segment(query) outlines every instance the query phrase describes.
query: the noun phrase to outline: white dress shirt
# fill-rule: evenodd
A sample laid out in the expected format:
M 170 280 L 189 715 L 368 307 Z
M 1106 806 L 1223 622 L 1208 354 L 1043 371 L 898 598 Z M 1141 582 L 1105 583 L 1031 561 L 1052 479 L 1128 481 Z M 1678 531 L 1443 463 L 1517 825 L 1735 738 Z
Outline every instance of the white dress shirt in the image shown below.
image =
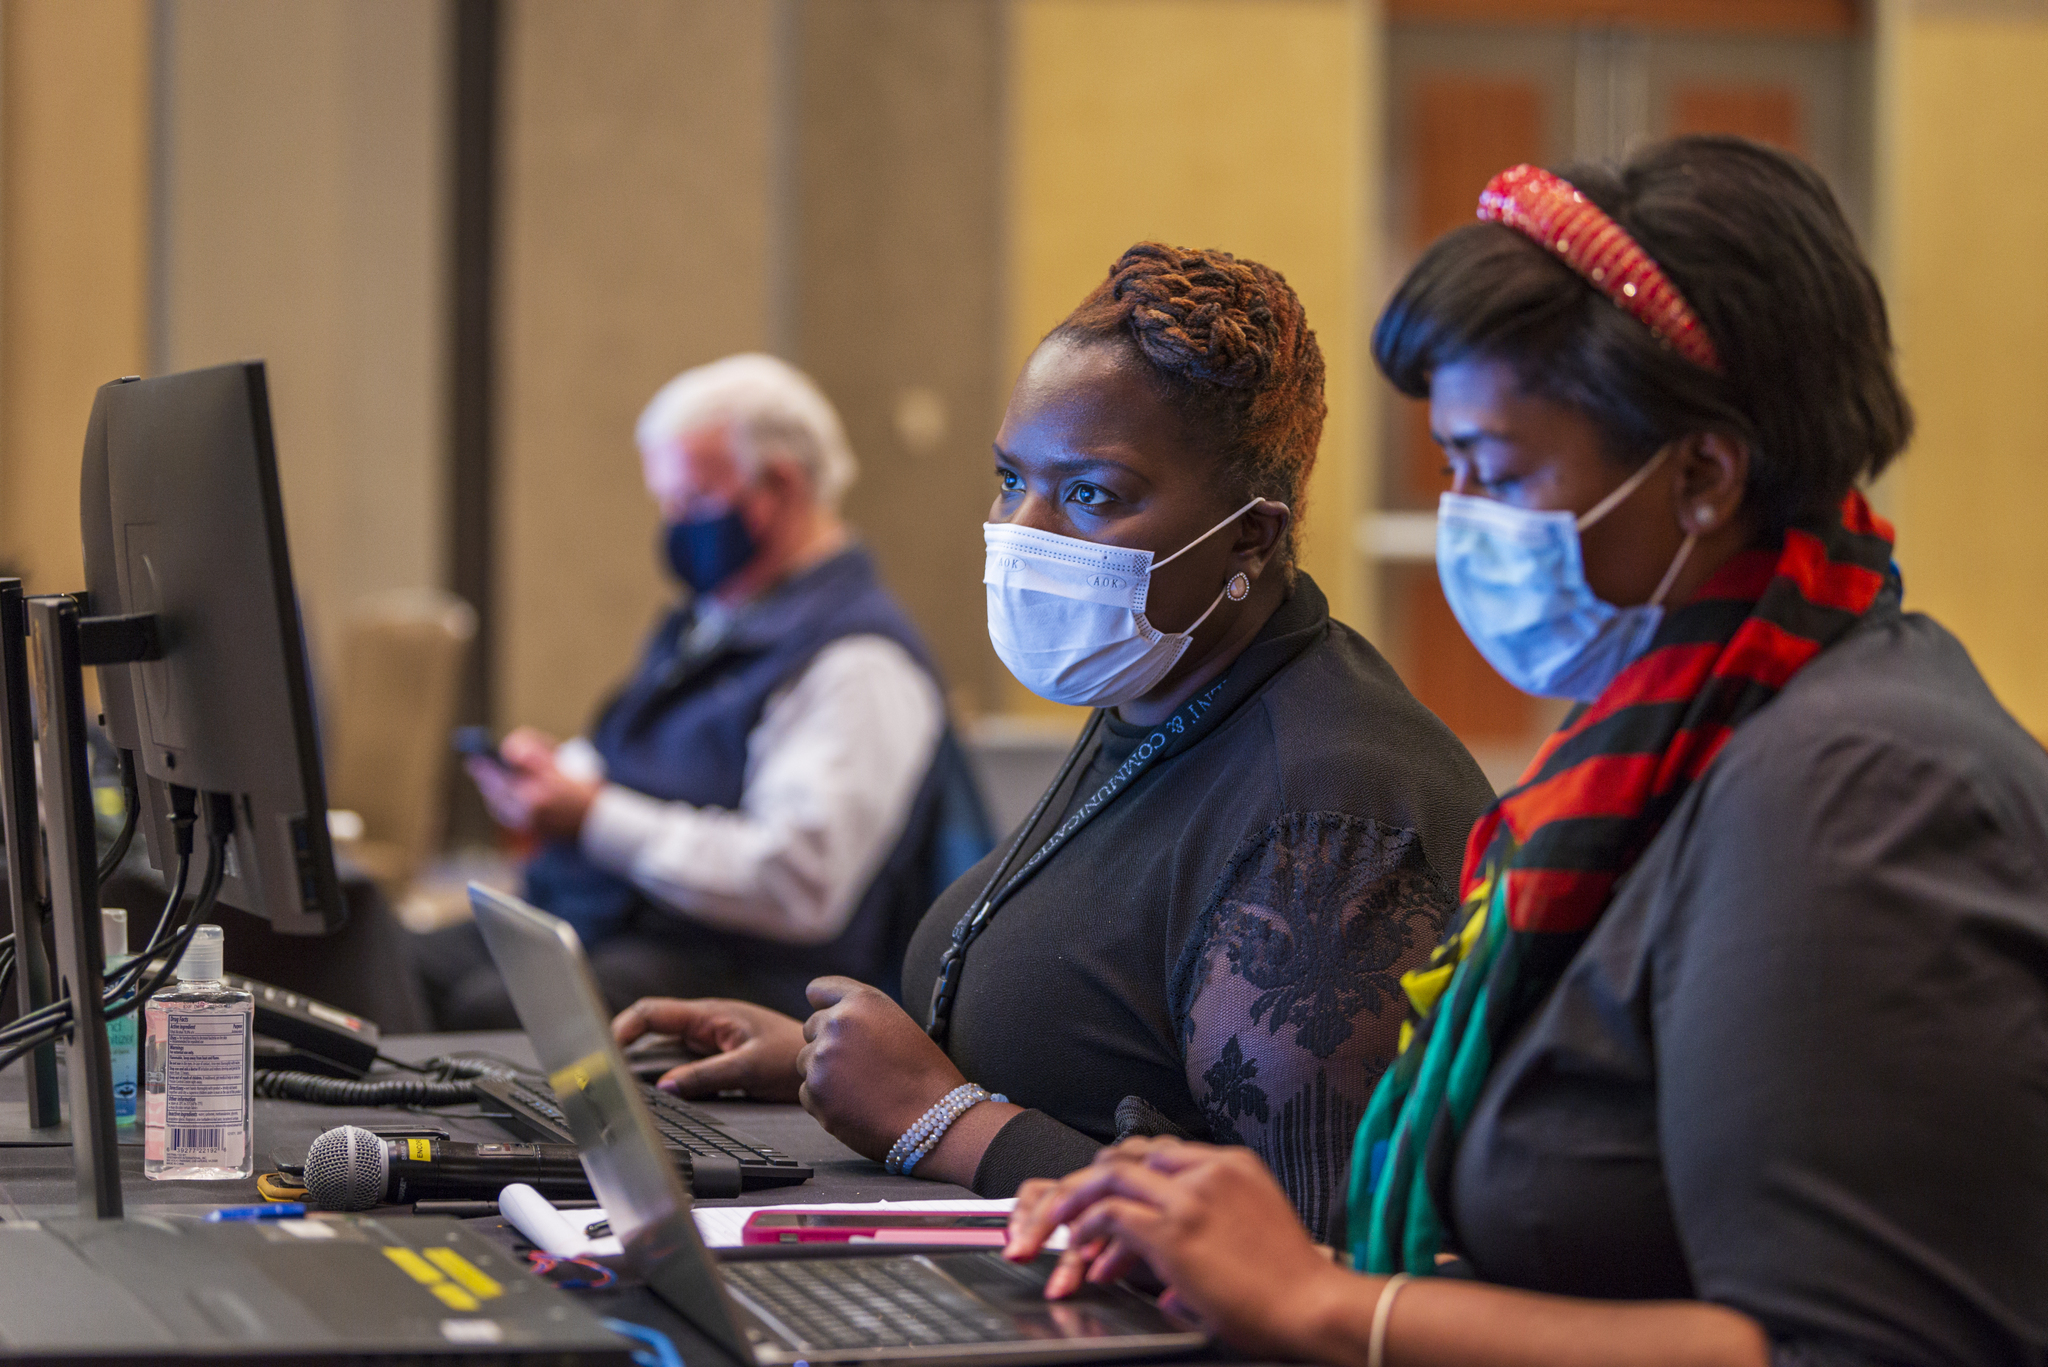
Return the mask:
M 748 739 L 743 789 L 737 810 L 660 800 L 614 783 L 601 787 L 581 830 L 581 848 L 595 864 L 629 880 L 655 902 L 708 925 L 795 944 L 825 944 L 844 931 L 865 892 L 905 829 L 910 809 L 935 755 L 945 718 L 937 685 L 900 644 L 879 635 L 853 635 L 826 645 L 799 676 L 772 695 Z M 573 776 L 602 778 L 604 760 L 580 737 L 557 748 L 557 765 Z

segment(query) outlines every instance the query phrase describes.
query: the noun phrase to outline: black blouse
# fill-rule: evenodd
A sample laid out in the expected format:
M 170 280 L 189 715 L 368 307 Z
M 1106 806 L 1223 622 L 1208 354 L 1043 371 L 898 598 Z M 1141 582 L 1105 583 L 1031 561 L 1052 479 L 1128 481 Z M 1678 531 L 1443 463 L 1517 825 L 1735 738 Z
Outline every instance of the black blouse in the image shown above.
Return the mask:
M 1189 1134 L 1249 1144 L 1277 1171 L 1310 1228 L 1325 1236 L 1341 1207 L 1350 1136 L 1373 1084 L 1391 1057 L 1405 1005 L 1397 977 L 1426 957 L 1451 907 L 1465 835 L 1492 795 L 1471 757 L 1358 634 L 1329 618 L 1323 594 L 1303 575 L 1291 596 L 1232 667 L 1203 739 L 1149 768 L 1049 860 L 998 911 L 966 957 L 947 1049 L 967 1077 L 1032 1109 L 1005 1125 L 984 1156 L 974 1184 L 983 1194 L 1008 1195 L 1026 1178 L 1071 1172 L 1118 1135 L 1118 1104 L 1136 1095 Z M 905 958 L 905 1001 L 921 1012 L 955 922 L 984 885 L 1008 840 L 943 895 L 921 923 Z M 1025 846 L 1032 851 L 1150 729 L 1108 725 Z
M 1959 644 L 1931 620 L 1886 605 L 1797 676 L 1779 697 L 1743 725 L 1651 844 L 1551 996 L 1490 1076 L 1452 1170 L 1451 1212 L 1456 1244 L 1485 1280 L 1571 1296 L 1704 1298 L 1745 1312 L 1767 1328 L 1780 1364 L 1997 1364 L 2048 1362 L 2048 754 L 1997 705 Z

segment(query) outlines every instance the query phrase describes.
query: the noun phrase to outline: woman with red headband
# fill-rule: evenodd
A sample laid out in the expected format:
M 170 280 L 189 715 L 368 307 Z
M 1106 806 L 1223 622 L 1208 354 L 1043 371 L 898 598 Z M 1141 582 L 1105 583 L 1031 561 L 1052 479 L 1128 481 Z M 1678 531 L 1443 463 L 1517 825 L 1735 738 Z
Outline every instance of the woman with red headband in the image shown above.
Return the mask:
M 1315 1250 L 1255 1157 L 1167 1140 L 1131 1141 L 1067 1178 L 1026 1188 L 1012 1222 L 1012 1255 L 1028 1256 L 1063 1222 L 1074 1238 L 1049 1295 L 1145 1264 L 1234 1344 L 1263 1353 L 1362 1365 L 2048 1363 L 2048 754 L 1996 703 L 1955 638 L 1902 603 L 1890 528 L 1856 489 L 1898 453 L 1910 432 L 1880 293 L 1828 188 L 1794 159 L 1733 138 L 1687 138 L 1650 148 L 1619 169 L 1508 170 L 1488 185 L 1476 223 L 1436 242 L 1396 291 L 1373 336 L 1377 363 L 1401 391 L 1428 399 L 1451 485 L 1439 513 L 1438 565 L 1449 603 L 1485 657 L 1520 687 L 1581 703 L 1470 837 L 1457 917 L 1430 964 L 1403 979 L 1415 1014 L 1357 1132 L 1347 1204 L 1347 1272 Z

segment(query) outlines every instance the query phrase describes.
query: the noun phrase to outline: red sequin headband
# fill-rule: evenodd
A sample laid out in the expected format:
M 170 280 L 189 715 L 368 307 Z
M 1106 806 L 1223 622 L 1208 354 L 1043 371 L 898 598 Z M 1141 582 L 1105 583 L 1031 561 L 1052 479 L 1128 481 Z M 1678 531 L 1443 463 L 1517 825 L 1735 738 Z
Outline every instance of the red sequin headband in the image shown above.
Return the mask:
M 1721 371 L 1716 350 L 1689 304 L 1655 262 L 1625 230 L 1570 183 L 1538 167 L 1522 164 L 1500 172 L 1487 185 L 1479 198 L 1478 219 L 1509 226 L 1553 253 L 1688 360 L 1711 371 Z

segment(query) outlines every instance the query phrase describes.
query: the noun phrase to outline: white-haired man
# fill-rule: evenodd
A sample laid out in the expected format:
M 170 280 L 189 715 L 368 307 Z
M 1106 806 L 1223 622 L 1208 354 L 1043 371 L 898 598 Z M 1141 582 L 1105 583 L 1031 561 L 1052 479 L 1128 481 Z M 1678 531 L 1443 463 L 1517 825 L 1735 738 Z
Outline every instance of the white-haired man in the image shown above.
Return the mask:
M 943 816 L 945 783 L 963 781 L 936 674 L 923 642 L 839 517 L 838 506 L 857 469 L 835 409 L 803 374 L 772 356 L 744 353 L 684 372 L 654 395 L 635 429 L 647 487 L 662 511 L 664 560 L 691 593 L 659 622 L 633 675 L 601 710 L 588 736 L 560 744 L 529 727 L 508 734 L 495 760 L 472 760 L 468 767 L 498 821 L 544 843 L 526 871 L 530 899 L 577 925 L 615 1010 L 645 995 L 728 996 L 804 1011 L 803 985 L 822 972 L 890 976 L 903 928 L 934 891 L 929 861 Z M 442 1028 L 516 1026 L 516 1017 L 472 927 L 428 937 L 419 959 Z

